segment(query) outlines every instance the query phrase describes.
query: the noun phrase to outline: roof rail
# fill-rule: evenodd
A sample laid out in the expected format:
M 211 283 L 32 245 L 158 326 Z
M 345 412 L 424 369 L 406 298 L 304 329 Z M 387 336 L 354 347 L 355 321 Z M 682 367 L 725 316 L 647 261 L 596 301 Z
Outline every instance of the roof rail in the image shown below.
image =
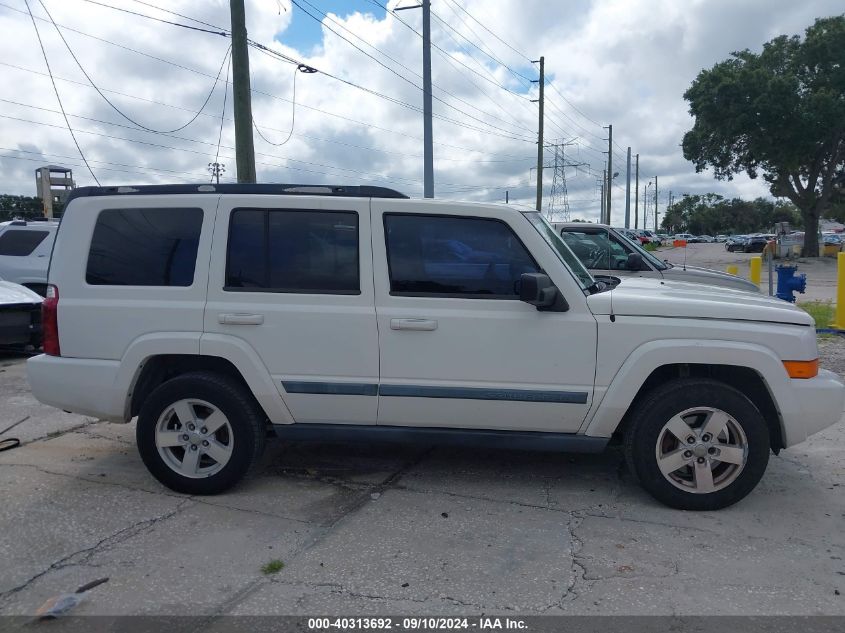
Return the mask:
M 408 198 L 408 196 L 392 189 L 368 185 L 352 186 L 301 184 L 242 184 L 191 184 L 85 187 L 78 187 L 69 194 L 65 205 L 75 198 L 86 197 L 135 195 L 200 194 L 249 194 L 272 195 L 301 195 L 382 198 Z

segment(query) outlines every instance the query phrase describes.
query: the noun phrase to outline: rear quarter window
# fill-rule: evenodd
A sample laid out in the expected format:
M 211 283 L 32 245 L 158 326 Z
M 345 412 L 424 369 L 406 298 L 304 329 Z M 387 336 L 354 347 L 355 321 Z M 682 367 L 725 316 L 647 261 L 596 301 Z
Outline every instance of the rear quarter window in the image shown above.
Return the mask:
M 0 255 L 5 256 L 27 256 L 33 253 L 36 248 L 40 245 L 49 234 L 48 231 L 29 230 L 17 229 L 8 229 L 0 235 Z
M 203 210 L 199 208 L 131 208 L 127 209 L 107 209 L 100 212 L 95 225 L 88 257 L 86 276 L 87 283 L 93 285 L 138 286 L 189 286 L 193 283 L 198 245 L 202 226 Z

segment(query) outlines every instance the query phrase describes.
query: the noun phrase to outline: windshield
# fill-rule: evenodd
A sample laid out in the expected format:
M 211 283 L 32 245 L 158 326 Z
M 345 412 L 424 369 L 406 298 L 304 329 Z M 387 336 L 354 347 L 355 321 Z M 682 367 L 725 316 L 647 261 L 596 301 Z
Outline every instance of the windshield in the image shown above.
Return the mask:
M 658 270 L 663 270 L 667 268 L 667 264 L 651 254 L 650 252 L 643 248 L 639 242 L 634 240 L 628 239 L 629 245 L 634 247 L 635 250 L 642 255 L 643 259 L 647 261 Z
M 541 214 L 536 212 L 525 212 L 524 215 L 550 246 L 558 257 L 570 270 L 583 289 L 587 289 L 596 282 L 581 262 L 572 252 L 555 230 Z

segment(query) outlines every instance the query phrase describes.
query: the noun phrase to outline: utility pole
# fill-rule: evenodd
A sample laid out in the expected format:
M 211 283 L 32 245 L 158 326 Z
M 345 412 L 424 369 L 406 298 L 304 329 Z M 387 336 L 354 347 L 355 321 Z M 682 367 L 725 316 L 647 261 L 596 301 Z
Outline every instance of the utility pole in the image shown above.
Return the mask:
M 607 190 L 606 201 L 605 223 L 609 225 L 611 224 L 611 211 L 612 189 L 613 170 L 612 169 L 612 124 L 608 124 L 607 128 L 609 132 L 608 143 L 607 183 L 606 192 Z
M 655 187 L 654 192 L 655 200 L 654 229 L 655 234 L 658 230 L 658 178 L 659 177 L 655 176 Z
M 634 200 L 635 204 L 634 221 L 634 229 L 638 228 L 638 195 L 639 173 L 639 154 L 636 154 L 636 164 L 635 187 L 635 191 Z
M 626 182 L 625 220 L 625 228 L 630 228 L 630 199 L 631 177 L 631 148 L 627 147 L 627 159 Z
M 251 95 L 247 33 L 245 19 L 244 0 L 230 0 L 231 21 L 233 94 L 236 148 L 237 179 L 239 183 L 256 183 L 256 174 L 253 137 L 253 123 L 251 107 Z
M 532 63 L 539 63 L 539 97 L 538 102 L 539 106 L 538 133 L 537 177 L 536 210 L 541 212 L 542 208 L 542 191 L 543 161 L 544 140 L 543 136 L 544 124 L 544 56 L 541 56 L 538 61 Z
M 423 82 L 424 112 L 424 198 L 434 198 L 433 138 L 432 115 L 431 55 L 431 33 L 430 24 L 431 4 L 430 0 L 422 0 L 423 34 Z
M 605 224 L 604 214 L 606 206 L 606 199 L 607 177 L 607 173 L 606 168 L 603 173 L 601 184 L 601 214 L 599 224 Z
M 434 198 L 433 136 L 432 109 L 431 60 L 431 41 L 430 28 L 431 0 L 421 0 L 420 4 L 403 7 L 397 7 L 395 11 L 422 8 L 423 34 L 423 101 L 424 135 L 424 198 Z

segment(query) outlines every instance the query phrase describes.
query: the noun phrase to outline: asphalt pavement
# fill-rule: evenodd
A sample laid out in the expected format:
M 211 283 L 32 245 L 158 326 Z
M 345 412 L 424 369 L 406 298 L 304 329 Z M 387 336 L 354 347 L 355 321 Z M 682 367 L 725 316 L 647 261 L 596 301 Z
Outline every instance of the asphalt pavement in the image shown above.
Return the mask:
M 0 357 L 0 429 L 26 417 L 10 434 L 22 438 L 23 446 L 0 454 L 0 615 L 31 614 L 47 599 L 98 578 L 110 577 L 75 609 L 78 615 L 381 614 L 742 614 L 845 615 L 845 421 L 772 459 L 759 487 L 739 505 L 713 513 L 680 512 L 658 505 L 632 481 L 616 448 L 601 455 L 561 455 L 424 446 L 299 444 L 270 443 L 257 474 L 225 495 L 193 498 L 166 490 L 147 473 L 134 447 L 134 425 L 111 424 L 64 413 L 36 403 L 28 390 L 22 358 Z

